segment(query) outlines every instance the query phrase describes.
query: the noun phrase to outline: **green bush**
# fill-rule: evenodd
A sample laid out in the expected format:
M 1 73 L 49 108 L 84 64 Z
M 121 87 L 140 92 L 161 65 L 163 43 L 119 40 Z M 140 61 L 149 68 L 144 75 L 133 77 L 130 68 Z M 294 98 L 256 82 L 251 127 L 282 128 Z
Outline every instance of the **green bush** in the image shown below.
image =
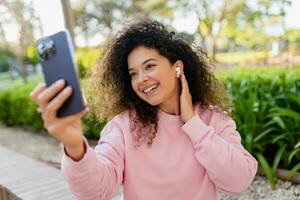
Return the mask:
M 0 47 L 0 72 L 5 72 L 9 70 L 9 60 L 11 59 L 15 59 L 16 57 L 16 55 L 8 49 L 4 47 Z
M 32 101 L 29 98 L 29 94 L 33 86 L 28 84 L 27 86 L 11 88 L 0 92 L 0 120 L 6 124 L 10 126 L 16 126 L 14 125 L 23 126 L 30 126 L 37 130 L 42 129 L 43 125 L 40 115 L 36 112 L 36 108 Z
M 102 122 L 98 123 L 95 119 L 96 118 L 88 117 L 84 117 L 82 121 L 83 121 L 83 128 L 84 134 L 87 138 L 92 139 L 98 140 L 100 137 L 100 133 L 103 128 L 106 124 L 106 122 Z
M 39 62 L 39 56 L 36 48 L 32 46 L 30 46 L 27 50 L 27 58 L 30 62 L 31 63 L 34 65 L 37 65 Z
M 33 84 L 29 84 L 25 86 L 14 87 L 4 90 L 0 90 L 0 121 L 9 126 L 27 126 L 31 127 L 36 130 L 40 130 L 44 129 L 42 120 L 40 114 L 36 111 L 37 107 L 30 98 L 29 95 L 32 90 L 36 85 Z M 100 132 L 104 126 L 106 122 L 98 123 L 92 118 L 84 117 L 83 122 L 83 127 L 85 136 L 90 139 L 99 139 L 100 136 Z
M 299 93 L 300 89 L 300 71 L 299 66 L 288 70 L 284 68 L 266 69 L 249 69 L 242 71 L 236 70 L 236 73 L 223 79 L 227 88 L 231 93 L 234 99 L 235 105 L 235 110 L 234 117 L 239 131 L 243 139 L 242 142 L 246 149 L 254 155 L 256 155 L 272 186 L 274 189 L 276 182 L 275 177 L 275 173 L 278 167 L 292 170 L 289 175 L 291 177 L 299 170 L 300 152 L 300 97 Z
M 79 69 L 80 77 L 84 78 L 88 70 L 95 64 L 97 59 L 100 54 L 100 50 L 98 49 L 80 49 L 76 51 L 76 55 L 78 68 Z

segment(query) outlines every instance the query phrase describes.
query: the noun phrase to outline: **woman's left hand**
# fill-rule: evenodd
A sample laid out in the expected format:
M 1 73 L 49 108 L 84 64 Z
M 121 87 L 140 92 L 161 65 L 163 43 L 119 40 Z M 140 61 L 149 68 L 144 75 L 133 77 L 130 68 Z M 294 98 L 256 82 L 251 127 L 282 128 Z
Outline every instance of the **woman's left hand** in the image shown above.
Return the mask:
M 181 120 L 185 123 L 194 116 L 194 111 L 192 101 L 192 97 L 189 91 L 189 88 L 188 83 L 183 72 L 182 72 L 180 76 L 180 78 L 182 89 L 180 97 L 180 106 Z

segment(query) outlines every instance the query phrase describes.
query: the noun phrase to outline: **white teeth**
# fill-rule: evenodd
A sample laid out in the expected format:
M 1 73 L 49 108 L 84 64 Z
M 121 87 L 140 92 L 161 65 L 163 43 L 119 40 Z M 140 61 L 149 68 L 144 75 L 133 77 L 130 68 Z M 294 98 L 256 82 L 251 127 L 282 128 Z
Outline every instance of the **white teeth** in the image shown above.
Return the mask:
M 154 89 L 159 85 L 157 84 L 155 85 L 154 85 L 148 88 L 143 90 L 144 93 L 147 93 Z

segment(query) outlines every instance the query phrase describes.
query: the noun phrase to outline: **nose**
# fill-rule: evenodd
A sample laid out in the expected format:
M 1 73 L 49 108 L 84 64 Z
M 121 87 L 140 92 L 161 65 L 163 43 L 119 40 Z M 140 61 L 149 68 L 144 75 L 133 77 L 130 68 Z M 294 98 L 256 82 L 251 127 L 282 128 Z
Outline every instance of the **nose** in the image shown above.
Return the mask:
M 148 79 L 147 75 L 143 73 L 139 73 L 138 78 L 138 83 L 142 83 L 146 81 L 147 79 L 148 81 Z

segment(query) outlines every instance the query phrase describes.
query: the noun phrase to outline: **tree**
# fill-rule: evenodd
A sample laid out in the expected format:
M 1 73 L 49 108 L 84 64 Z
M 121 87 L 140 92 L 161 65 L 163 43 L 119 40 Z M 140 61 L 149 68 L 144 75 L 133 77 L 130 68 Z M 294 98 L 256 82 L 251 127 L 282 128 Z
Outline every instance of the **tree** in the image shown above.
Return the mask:
M 0 23 L 0 45 L 1 43 L 4 44 L 8 49 L 9 47 L 9 42 L 6 40 L 5 33 L 2 23 Z M 0 15 L 1 17 L 1 13 Z
M 27 80 L 27 73 L 26 66 L 23 62 L 23 60 L 27 55 L 27 48 L 34 43 L 34 28 L 41 26 L 37 16 L 36 16 L 32 5 L 32 1 L 28 1 L 16 0 L 12 1 L 8 0 L 1 0 L 0 8 L 6 11 L 5 15 L 1 13 L 3 17 L 0 18 L 1 27 L 11 23 L 16 25 L 19 30 L 19 36 L 18 45 L 9 45 L 10 51 L 15 52 L 18 56 L 19 62 L 22 67 L 22 77 L 25 83 Z M 0 34 L 5 35 L 3 27 Z
M 202 46 L 214 60 L 217 47 L 217 42 L 220 37 L 221 30 L 223 29 L 226 24 L 231 23 L 237 19 L 239 15 L 247 9 L 247 6 L 244 1 L 240 0 L 224 0 L 220 1 L 198 0 L 194 0 L 182 3 L 183 2 L 178 0 L 176 4 L 181 9 L 183 13 L 190 14 L 191 12 L 195 13 L 198 19 L 198 27 L 196 32 L 200 37 Z
M 91 0 L 82 0 L 73 5 L 74 10 L 76 27 L 77 33 L 79 35 L 83 35 L 87 43 L 89 43 L 89 40 L 99 33 L 106 37 L 110 35 L 114 29 L 116 23 L 117 25 L 123 17 L 124 10 L 128 9 L 130 5 L 126 5 L 126 1 L 122 0 L 118 1 L 119 0 L 105 0 L 101 1 Z
M 73 7 L 74 9 L 76 29 L 78 35 L 84 35 L 86 43 L 97 34 L 100 34 L 105 37 L 109 37 L 117 31 L 122 23 L 128 20 L 145 17 L 153 16 L 157 17 L 162 16 L 166 16 L 170 17 L 173 11 L 168 5 L 166 0 L 159 0 L 155 1 L 147 0 L 104 0 L 100 1 L 94 0 L 81 0 L 73 3 Z
M 286 11 L 287 13 L 286 9 L 290 6 L 291 6 L 292 2 L 291 0 L 257 0 L 258 5 L 259 5 L 264 12 L 264 16 L 272 18 L 273 17 L 278 17 L 280 18 L 280 22 L 284 33 L 282 34 L 286 34 L 287 30 L 285 21 Z
M 61 0 L 61 3 L 63 11 L 64 17 L 65 27 L 69 30 L 71 37 L 74 48 L 76 48 L 75 38 L 74 31 L 74 16 L 73 11 L 71 7 L 70 1 L 68 0 Z

